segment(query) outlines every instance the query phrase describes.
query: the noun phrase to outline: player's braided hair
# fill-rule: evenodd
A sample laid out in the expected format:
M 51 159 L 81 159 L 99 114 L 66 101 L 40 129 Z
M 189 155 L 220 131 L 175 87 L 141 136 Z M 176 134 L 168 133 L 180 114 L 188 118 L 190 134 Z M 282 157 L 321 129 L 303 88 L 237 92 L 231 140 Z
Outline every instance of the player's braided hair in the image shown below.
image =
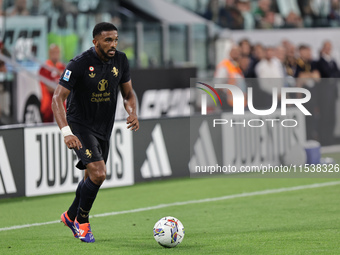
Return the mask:
M 106 31 L 118 31 L 117 27 L 110 23 L 104 22 L 103 22 L 96 24 L 96 25 L 93 30 L 93 38 L 96 38 L 94 37 L 101 34 L 101 32 Z

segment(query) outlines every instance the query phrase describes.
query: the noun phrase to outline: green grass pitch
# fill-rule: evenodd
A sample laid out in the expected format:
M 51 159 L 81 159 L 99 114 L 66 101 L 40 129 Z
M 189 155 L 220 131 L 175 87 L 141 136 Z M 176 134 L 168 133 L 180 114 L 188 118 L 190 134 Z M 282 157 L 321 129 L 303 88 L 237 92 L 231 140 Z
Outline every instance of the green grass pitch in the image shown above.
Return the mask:
M 91 212 L 92 215 L 110 212 L 129 210 L 164 204 L 247 193 L 248 196 L 208 202 L 177 205 L 156 209 L 103 217 L 95 217 L 90 220 L 96 242 L 92 244 L 83 243 L 73 237 L 71 231 L 61 223 L 57 223 L 12 230 L 0 231 L 0 254 L 147 254 L 339 254 L 340 225 L 339 220 L 340 205 L 339 200 L 340 184 L 335 185 L 269 194 L 252 195 L 252 192 L 338 181 L 340 179 L 266 178 L 216 178 L 194 179 L 184 178 L 174 180 L 145 183 L 127 187 L 100 190 Z M 40 197 L 8 199 L 0 200 L 0 229 L 16 225 L 48 222 L 58 220 L 62 212 L 67 209 L 73 198 L 73 193 Z M 163 248 L 155 242 L 152 232 L 154 224 L 159 218 L 170 215 L 179 218 L 184 225 L 186 233 L 183 242 L 177 247 L 170 249 Z

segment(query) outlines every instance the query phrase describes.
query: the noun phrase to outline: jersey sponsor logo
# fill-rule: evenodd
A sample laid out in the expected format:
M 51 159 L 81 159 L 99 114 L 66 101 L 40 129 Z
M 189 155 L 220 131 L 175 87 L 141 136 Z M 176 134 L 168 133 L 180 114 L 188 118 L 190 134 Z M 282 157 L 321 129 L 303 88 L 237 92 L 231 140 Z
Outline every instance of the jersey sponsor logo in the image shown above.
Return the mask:
M 67 69 L 66 69 L 63 79 L 63 80 L 68 81 L 69 81 L 72 71 L 71 71 Z
M 98 84 L 98 90 L 101 91 L 101 92 L 106 90 L 108 86 L 108 80 L 104 79 L 102 79 Z
M 110 71 L 114 73 L 112 74 L 116 77 L 118 77 L 119 71 L 116 67 L 113 67 L 112 71 Z
M 94 78 L 96 75 L 96 73 L 90 73 L 89 76 L 90 78 Z

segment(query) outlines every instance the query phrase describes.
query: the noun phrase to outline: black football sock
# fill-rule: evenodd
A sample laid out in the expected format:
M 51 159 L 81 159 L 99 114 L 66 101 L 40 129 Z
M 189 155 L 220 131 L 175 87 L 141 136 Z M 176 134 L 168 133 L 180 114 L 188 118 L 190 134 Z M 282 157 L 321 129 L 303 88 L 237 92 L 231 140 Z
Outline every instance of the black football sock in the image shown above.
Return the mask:
M 77 215 L 77 220 L 80 224 L 89 222 L 88 219 L 89 213 L 91 209 L 93 203 L 100 187 L 92 182 L 89 177 L 87 178 L 84 183 L 82 188 L 80 192 L 80 196 L 79 207 Z
M 84 183 L 84 179 L 82 179 L 79 183 L 77 188 L 76 191 L 76 196 L 72 204 L 68 210 L 67 213 L 68 216 L 73 222 L 77 215 L 77 211 L 79 206 L 80 196 L 80 192 Z

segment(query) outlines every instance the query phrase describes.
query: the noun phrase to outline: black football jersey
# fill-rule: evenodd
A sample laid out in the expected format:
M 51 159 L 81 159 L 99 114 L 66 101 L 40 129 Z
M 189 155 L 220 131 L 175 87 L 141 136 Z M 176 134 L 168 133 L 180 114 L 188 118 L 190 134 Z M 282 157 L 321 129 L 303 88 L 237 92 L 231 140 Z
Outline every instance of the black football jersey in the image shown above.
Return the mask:
M 67 120 L 74 132 L 90 132 L 102 139 L 109 139 L 113 128 L 116 108 L 117 98 L 119 91 L 119 84 L 130 81 L 130 75 L 128 61 L 126 55 L 122 52 L 116 51 L 115 56 L 107 62 L 103 62 L 99 57 L 93 47 L 74 58 L 69 62 L 60 79 L 59 84 L 71 91 L 67 101 Z

